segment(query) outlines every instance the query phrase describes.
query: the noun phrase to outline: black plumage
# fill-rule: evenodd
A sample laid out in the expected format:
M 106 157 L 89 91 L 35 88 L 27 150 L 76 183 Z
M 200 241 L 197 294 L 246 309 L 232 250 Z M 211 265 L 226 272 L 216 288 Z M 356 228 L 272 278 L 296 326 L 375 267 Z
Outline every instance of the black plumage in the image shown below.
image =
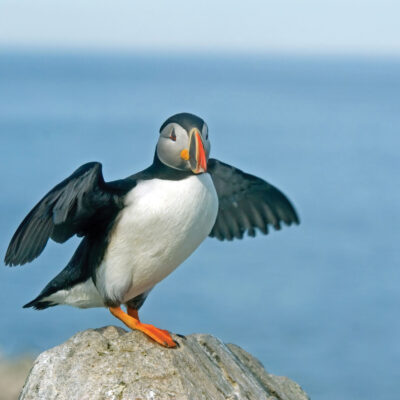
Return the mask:
M 276 188 L 263 180 L 215 159 L 208 160 L 208 171 L 212 178 L 218 196 L 219 204 L 219 208 L 217 218 L 214 226 L 210 234 L 211 237 L 215 237 L 220 240 L 232 240 L 235 238 L 241 239 L 246 231 L 251 236 L 255 236 L 257 227 L 264 234 L 268 234 L 268 224 L 279 230 L 281 221 L 288 225 L 294 223 L 299 224 L 299 219 L 294 208 L 285 195 Z
M 63 243 L 75 234 L 79 236 L 96 236 L 96 232 L 100 231 L 118 212 L 123 207 L 119 197 L 130 189 L 128 184 L 123 188 L 116 185 L 105 184 L 101 164 L 97 162 L 92 162 L 83 165 L 67 178 L 46 194 L 25 218 L 20 225 L 12 238 L 5 257 L 5 265 L 22 265 L 31 261 L 38 257 L 45 247 L 49 238 L 59 243 Z

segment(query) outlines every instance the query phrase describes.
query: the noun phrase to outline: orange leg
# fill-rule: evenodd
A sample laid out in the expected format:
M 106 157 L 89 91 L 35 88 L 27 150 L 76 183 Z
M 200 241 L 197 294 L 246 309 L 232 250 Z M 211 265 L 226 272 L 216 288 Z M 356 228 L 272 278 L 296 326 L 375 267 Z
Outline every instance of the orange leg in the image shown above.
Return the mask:
M 127 312 L 129 316 L 133 317 L 133 318 L 138 320 L 140 322 L 138 314 L 138 310 L 135 309 L 128 306 L 127 307 Z
M 137 310 L 128 307 L 128 313 L 126 313 L 119 307 L 109 307 L 110 312 L 117 318 L 123 322 L 127 326 L 132 329 L 141 331 L 163 346 L 168 347 L 176 347 L 177 343 L 173 340 L 169 332 L 165 330 L 159 329 L 149 324 L 144 324 L 139 321 L 138 314 Z
M 128 315 L 136 319 L 140 322 L 138 314 L 138 310 L 135 309 L 128 306 L 127 307 L 127 311 Z M 169 335 L 169 331 L 153 327 L 156 329 L 160 331 L 165 333 L 165 334 Z

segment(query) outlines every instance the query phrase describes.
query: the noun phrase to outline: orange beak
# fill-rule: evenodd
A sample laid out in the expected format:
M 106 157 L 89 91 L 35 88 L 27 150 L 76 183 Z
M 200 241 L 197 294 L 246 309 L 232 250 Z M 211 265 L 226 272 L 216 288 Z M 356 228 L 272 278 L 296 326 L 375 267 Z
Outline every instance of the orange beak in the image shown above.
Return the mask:
M 207 170 L 207 162 L 203 143 L 200 134 L 196 131 L 195 136 L 196 134 L 196 141 L 197 147 L 196 145 L 197 151 L 197 155 L 196 157 L 198 166 L 197 167 L 199 171 L 199 173 L 202 172 L 206 172 Z
M 196 174 L 202 173 L 207 171 L 207 160 L 205 152 L 204 147 L 200 134 L 197 130 L 191 132 L 189 143 L 189 160 L 191 167 L 192 171 Z

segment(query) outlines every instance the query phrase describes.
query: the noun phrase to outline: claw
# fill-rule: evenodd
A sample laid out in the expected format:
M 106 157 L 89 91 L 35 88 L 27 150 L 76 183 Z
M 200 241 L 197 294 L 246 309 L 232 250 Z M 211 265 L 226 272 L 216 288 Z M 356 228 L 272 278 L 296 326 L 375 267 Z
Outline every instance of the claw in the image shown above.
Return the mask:
M 185 340 L 187 339 L 186 336 L 185 336 L 181 334 L 175 333 L 175 335 Z

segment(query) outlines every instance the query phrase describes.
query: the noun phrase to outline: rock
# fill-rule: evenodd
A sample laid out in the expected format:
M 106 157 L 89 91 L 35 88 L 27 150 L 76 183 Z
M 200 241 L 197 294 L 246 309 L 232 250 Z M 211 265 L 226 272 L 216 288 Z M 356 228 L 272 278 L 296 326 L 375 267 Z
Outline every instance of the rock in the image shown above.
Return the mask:
M 138 331 L 128 332 L 120 328 L 111 326 L 77 333 L 66 342 L 41 354 L 37 359 L 21 393 L 20 400 L 54 400 L 95 400 L 99 399 L 116 400 L 162 400 L 166 399 L 183 400 L 232 400 L 236 399 L 261 400 L 307 400 L 307 396 L 298 385 L 287 378 L 274 376 L 266 372 L 260 362 L 239 347 L 231 344 L 226 345 L 213 336 L 201 334 L 190 335 L 185 339 L 175 337 L 181 347 L 174 349 L 163 348 Z

